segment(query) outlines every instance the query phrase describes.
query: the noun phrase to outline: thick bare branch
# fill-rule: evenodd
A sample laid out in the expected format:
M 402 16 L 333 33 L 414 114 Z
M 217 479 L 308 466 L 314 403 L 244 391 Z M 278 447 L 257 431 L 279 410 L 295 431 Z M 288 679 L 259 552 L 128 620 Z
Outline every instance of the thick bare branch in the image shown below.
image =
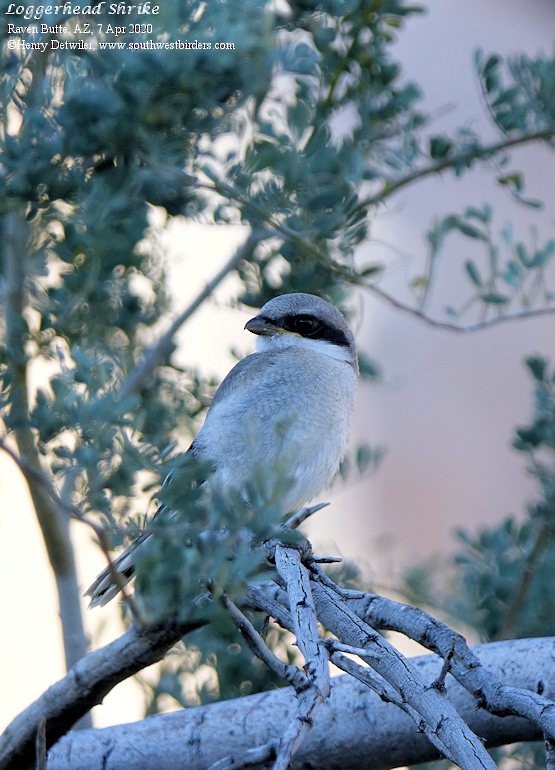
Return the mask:
M 280 624 L 294 632 L 307 663 L 308 687 L 298 686 L 295 705 L 287 705 L 287 714 L 248 740 L 240 744 L 220 737 L 216 743 L 224 749 L 218 754 L 209 753 L 200 767 L 207 767 L 222 760 L 250 762 L 258 751 L 276 757 L 277 766 L 294 766 L 312 742 L 312 728 L 333 706 L 326 700 L 326 709 L 318 708 L 327 695 L 327 652 L 330 642 L 324 642 L 318 633 L 317 618 L 341 640 L 333 655 L 353 651 L 385 681 L 377 688 L 380 698 L 402 707 L 417 723 L 417 729 L 427 735 L 439 751 L 455 760 L 462 768 L 494 767 L 481 745 L 447 702 L 443 692 L 451 690 L 452 672 L 466 689 L 470 704 L 493 708 L 497 714 L 531 716 L 532 722 L 516 718 L 502 721 L 504 739 L 513 740 L 551 734 L 554 705 L 549 699 L 555 689 L 550 667 L 544 665 L 522 687 L 521 666 L 531 643 L 520 640 L 511 644 L 512 655 L 504 662 L 504 672 L 510 671 L 510 682 L 505 678 L 502 684 L 480 664 L 478 657 L 464 646 L 457 646 L 458 636 L 447 627 L 418 610 L 374 596 L 338 588 L 307 555 L 310 572 L 302 563 L 299 551 L 279 544 L 273 546 L 278 573 L 284 589 L 274 584 L 255 584 L 249 587 L 244 604 L 272 615 Z M 0 770 L 18 768 L 33 755 L 36 735 L 42 720 L 46 720 L 46 746 L 51 746 L 79 716 L 100 700 L 118 682 L 160 658 L 181 635 L 200 625 L 200 621 L 186 625 L 129 630 L 124 637 L 83 659 L 71 672 L 14 720 L 0 741 Z M 416 664 L 403 658 L 364 621 L 373 614 L 377 626 L 402 630 L 441 653 L 443 660 L 434 670 L 435 678 L 423 678 Z M 357 698 L 370 698 L 360 665 L 352 675 L 364 681 L 364 696 L 357 690 Z M 555 640 L 543 640 L 541 648 L 552 653 Z M 78 767 L 96 768 L 93 760 L 88 760 Z M 205 721 L 200 735 L 194 741 L 204 741 Z M 242 721 L 240 703 L 233 712 Z M 436 756 L 429 746 L 422 756 Z M 113 768 L 126 768 L 119 758 Z M 353 709 L 344 703 L 342 707 L 348 715 Z M 252 641 L 257 634 L 245 629 Z M 507 739 L 506 725 L 513 731 Z
M 319 619 L 340 641 L 366 650 L 364 660 L 399 692 L 405 702 L 421 717 L 420 727 L 429 739 L 446 757 L 465 770 L 492 769 L 495 765 L 480 742 L 441 693 L 437 689 L 425 685 L 410 663 L 386 640 L 350 609 L 330 587 L 313 583 L 313 593 Z
M 183 635 L 199 626 L 198 622 L 178 624 L 167 624 L 143 628 L 131 628 L 117 640 L 85 656 L 63 678 L 53 685 L 12 721 L 0 738 L 0 770 L 15 770 L 32 765 L 35 749 L 35 737 L 44 720 L 46 746 L 50 747 L 74 725 L 76 721 L 101 701 L 115 685 L 162 658 L 165 654 Z
M 276 745 L 285 727 L 295 717 L 297 701 L 294 689 L 290 687 L 243 698 L 151 717 L 136 723 L 97 730 L 70 732 L 50 751 L 47 768 L 51 770 L 141 770 L 154 766 L 159 770 L 202 770 L 227 757 L 243 758 L 249 749 L 261 750 L 269 744 Z M 438 758 L 438 752 L 418 730 L 411 719 L 393 704 L 384 703 L 381 698 L 351 676 L 332 678 L 330 699 L 316 713 L 314 723 L 292 764 L 292 769 L 310 765 L 321 770 L 381 770 Z M 546 697 L 555 696 L 555 674 L 552 663 L 555 639 L 531 639 L 514 642 L 500 642 L 475 648 L 472 653 L 492 675 L 517 687 L 534 690 L 540 680 Z M 512 717 L 498 718 L 477 707 L 474 698 L 448 675 L 447 680 L 447 696 L 474 732 L 482 736 L 490 747 L 515 741 L 541 739 L 541 733 L 526 720 Z M 443 662 L 434 655 L 410 659 L 410 664 L 424 681 L 431 682 L 438 678 Z
M 420 609 L 408 606 L 382 596 L 343 591 L 342 594 L 355 613 L 374 627 L 401 632 L 431 650 L 442 656 L 447 663 L 447 670 L 466 688 L 471 692 L 479 703 L 490 712 L 501 716 L 512 715 L 525 717 L 531 721 L 551 740 L 555 740 L 555 704 L 543 694 L 540 679 L 532 691 L 519 689 L 499 681 L 481 666 L 461 635 L 455 632 L 442 622 Z M 518 640 L 513 643 L 518 645 Z

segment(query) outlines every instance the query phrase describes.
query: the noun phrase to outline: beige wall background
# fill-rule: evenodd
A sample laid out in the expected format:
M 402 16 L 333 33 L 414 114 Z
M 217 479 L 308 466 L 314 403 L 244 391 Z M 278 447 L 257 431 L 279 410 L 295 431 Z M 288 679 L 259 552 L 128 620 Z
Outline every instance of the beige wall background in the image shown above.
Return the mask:
M 531 409 L 531 385 L 521 362 L 531 352 L 553 353 L 553 320 L 530 320 L 463 337 L 435 329 L 361 292 L 362 320 L 357 336 L 362 347 L 382 365 L 383 379 L 379 384 L 362 386 L 353 438 L 385 446 L 388 451 L 378 471 L 348 488 L 338 487 L 331 494 L 332 505 L 311 522 L 309 534 L 319 547 L 363 562 L 379 580 L 411 559 L 453 548 L 452 527 L 463 524 L 469 528 L 519 510 L 534 491 L 520 457 L 509 447 L 514 425 L 526 421 Z M 424 86 L 427 108 L 438 112 L 437 129 L 462 124 L 480 128 L 493 139 L 494 133 L 481 106 L 471 64 L 474 47 L 497 52 L 552 50 L 555 25 L 555 5 L 549 0 L 429 0 L 427 16 L 411 21 L 396 45 L 407 76 Z M 22 479 L 11 463 L 0 454 L 0 570 L 2 629 L 0 640 L 3 685 L 0 696 L 0 728 L 64 672 L 53 583 Z M 534 223 L 544 235 L 554 230 L 552 195 L 555 166 L 552 158 L 536 146 L 519 151 L 520 167 L 527 168 L 530 194 L 548 200 L 548 208 L 539 214 L 517 206 L 491 182 L 494 176 L 480 170 L 455 183 L 450 176 L 431 180 L 403 193 L 376 217 L 370 242 L 361 250 L 361 258 L 386 261 L 389 269 L 380 286 L 406 300 L 408 283 L 425 260 L 424 230 L 435 216 L 461 210 L 466 204 L 493 201 L 500 229 L 509 218 L 523 236 Z M 174 226 L 163 236 L 162 247 L 174 264 L 173 284 L 177 308 L 181 308 L 228 257 L 242 236 L 241 228 Z M 226 303 L 235 288 L 231 279 L 220 288 L 213 303 L 195 316 L 180 336 L 178 355 L 182 361 L 201 362 L 207 372 L 224 375 L 232 364 L 229 345 L 248 352 L 251 342 L 242 328 L 249 313 L 229 310 Z M 141 694 L 131 682 L 118 686 L 94 712 L 97 725 L 133 720 L 141 717 Z M 435 311 L 461 293 L 460 260 L 467 258 L 466 243 L 453 241 L 453 255 L 443 260 L 435 293 Z M 116 606 L 86 613 L 87 626 L 94 646 L 114 638 L 120 629 Z M 104 563 L 86 530 L 74 528 L 82 584 L 85 588 Z
M 408 560 L 454 548 L 454 526 L 472 527 L 521 510 L 534 491 L 521 457 L 510 447 L 515 425 L 525 423 L 532 410 L 532 384 L 522 361 L 532 353 L 553 354 L 555 318 L 548 318 L 509 323 L 467 335 L 436 329 L 363 291 L 363 318 L 358 341 L 381 365 L 383 378 L 379 384 L 362 387 L 354 438 L 383 445 L 388 450 L 377 473 L 338 495 L 333 510 L 326 510 L 312 526 L 318 530 L 325 520 L 326 529 L 341 551 L 366 562 L 378 581 L 383 568 L 397 569 Z M 473 51 L 478 47 L 497 53 L 553 51 L 555 6 L 552 2 L 509 0 L 464 0 L 433 0 L 426 4 L 430 13 L 411 22 L 399 37 L 398 50 L 406 75 L 424 87 L 427 110 L 439 116 L 433 128 L 439 131 L 464 125 L 478 130 L 492 142 L 499 139 L 482 105 L 472 66 Z M 514 153 L 511 168 L 525 169 L 529 196 L 542 198 L 548 203 L 541 213 L 519 205 L 495 183 L 495 174 L 481 167 L 456 181 L 449 173 L 406 189 L 376 216 L 370 241 L 360 250 L 361 262 L 381 261 L 389 265 L 380 287 L 408 304 L 413 301 L 409 287 L 411 278 L 423 271 L 426 254 L 424 232 L 435 218 L 490 201 L 496 213 L 494 231 L 499 232 L 508 221 L 513 223 L 515 237 L 528 242 L 532 226 L 546 239 L 552 237 L 555 219 L 553 202 L 554 158 L 541 146 L 529 146 Z M 431 297 L 431 314 L 440 317 L 446 304 L 461 305 L 469 288 L 460 265 L 469 257 L 480 259 L 480 249 L 466 239 L 453 237 L 440 263 Z

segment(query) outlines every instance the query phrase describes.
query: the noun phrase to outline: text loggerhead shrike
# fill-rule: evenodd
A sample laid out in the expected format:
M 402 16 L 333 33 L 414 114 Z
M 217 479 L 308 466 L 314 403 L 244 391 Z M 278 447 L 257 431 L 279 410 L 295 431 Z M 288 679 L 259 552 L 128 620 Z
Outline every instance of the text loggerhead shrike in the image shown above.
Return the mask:
M 298 510 L 318 494 L 333 478 L 346 451 L 355 399 L 358 373 L 357 355 L 353 335 L 341 313 L 327 301 L 311 294 L 295 293 L 276 297 L 265 304 L 258 315 L 247 322 L 245 329 L 257 335 L 256 352 L 242 359 L 227 375 L 217 390 L 203 425 L 188 451 L 196 458 L 209 464 L 214 469 L 207 483 L 222 491 L 235 490 L 247 498 L 246 491 L 255 469 L 277 472 L 284 483 L 280 504 L 284 514 Z M 92 606 L 104 605 L 120 591 L 107 567 L 87 590 Z M 113 562 L 124 583 L 132 578 L 134 570 L 134 551 L 150 535 L 144 534 Z

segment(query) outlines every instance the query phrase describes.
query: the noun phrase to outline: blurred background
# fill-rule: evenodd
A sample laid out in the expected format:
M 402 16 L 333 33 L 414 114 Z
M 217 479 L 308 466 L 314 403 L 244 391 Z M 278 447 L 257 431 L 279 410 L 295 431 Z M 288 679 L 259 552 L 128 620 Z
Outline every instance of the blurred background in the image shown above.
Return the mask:
M 339 483 L 326 497 L 333 503 L 308 524 L 307 532 L 318 550 L 340 554 L 365 566 L 377 586 L 393 584 L 395 575 L 413 560 L 453 549 L 453 528 L 495 522 L 508 513 L 522 510 L 533 489 L 524 462 L 510 447 L 515 426 L 530 418 L 531 386 L 522 358 L 536 351 L 549 355 L 553 348 L 553 321 L 550 317 L 502 324 L 487 330 L 464 334 L 434 327 L 363 290 L 356 295 L 361 309 L 356 335 L 360 345 L 380 366 L 381 380 L 361 386 L 353 439 L 384 448 L 385 455 L 373 473 L 346 485 Z M 426 108 L 437 116 L 437 130 L 464 124 L 494 138 L 496 134 L 483 107 L 472 64 L 475 48 L 501 53 L 552 51 L 555 26 L 555 5 L 549 0 L 489 0 L 488 4 L 474 0 L 428 0 L 426 15 L 411 19 L 395 44 L 406 75 L 424 87 Z M 4 588 L 0 653 L 6 664 L 0 706 L 1 727 L 64 672 L 54 586 L 41 538 L 27 502 L 26 486 L 9 460 L 0 453 L 1 542 L 0 581 Z M 546 237 L 555 223 L 553 206 L 537 211 L 517 205 L 479 168 L 461 179 L 434 177 L 388 201 L 376 214 L 369 241 L 360 248 L 358 258 L 388 264 L 378 286 L 403 302 L 411 302 L 410 280 L 424 269 L 427 253 L 424 231 L 432 220 L 475 200 L 492 201 L 496 211 L 494 226 L 500 231 L 509 219 L 524 238 L 534 227 Z M 161 246 L 173 265 L 170 284 L 176 307 L 181 309 L 228 258 L 245 235 L 241 227 L 174 223 L 160 235 Z M 236 287 L 230 278 L 219 287 L 210 306 L 201 310 L 180 334 L 177 358 L 221 379 L 233 363 L 230 347 L 246 354 L 253 344 L 242 328 L 250 312 L 228 308 Z M 555 171 L 553 158 L 539 146 L 519 148 L 517 158 L 526 171 L 529 195 L 551 201 Z M 142 703 L 130 681 L 112 691 L 94 717 L 97 726 L 141 718 Z M 453 259 L 443 259 L 433 287 L 431 308 L 438 312 L 461 296 L 461 264 L 469 254 L 458 252 L 453 238 Z M 85 589 L 105 562 L 86 529 L 74 525 L 81 585 Z M 117 605 L 84 614 L 94 646 L 114 638 L 121 627 Z

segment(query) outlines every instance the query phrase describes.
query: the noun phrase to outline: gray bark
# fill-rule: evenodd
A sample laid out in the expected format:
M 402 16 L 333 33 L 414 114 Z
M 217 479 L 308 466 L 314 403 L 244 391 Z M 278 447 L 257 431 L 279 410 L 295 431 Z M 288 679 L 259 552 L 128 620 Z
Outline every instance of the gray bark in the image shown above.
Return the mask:
M 140 722 L 97 730 L 86 730 L 67 734 L 49 752 L 47 770 L 178 770 L 203 770 L 226 757 L 236 758 L 236 768 L 250 749 L 277 741 L 296 713 L 297 701 L 292 687 L 170 714 L 150 717 Z M 438 753 L 407 716 L 395 705 L 382 702 L 376 694 L 349 676 L 333 678 L 330 698 L 318 709 L 313 727 L 293 761 L 291 768 L 317 767 L 321 770 L 380 770 L 437 758 Z M 520 640 L 483 645 L 474 649 L 480 661 L 503 683 L 539 692 L 548 697 L 555 696 L 555 638 Z M 486 740 L 488 747 L 521 740 L 531 740 L 541 737 L 537 728 L 524 719 L 512 717 L 495 717 L 477 707 L 475 699 L 448 675 L 446 680 L 448 697 L 474 732 Z M 411 663 L 427 683 L 432 683 L 441 671 L 443 661 L 434 654 L 412 659 Z
M 16 426 L 13 432 L 20 455 L 30 467 L 38 473 L 44 473 L 34 434 L 28 423 L 29 414 L 28 363 L 26 350 L 27 334 L 24 318 L 26 309 L 26 279 L 25 268 L 30 236 L 29 228 L 21 212 L 13 210 L 6 218 L 5 268 L 6 276 L 5 305 L 4 310 L 7 335 L 7 344 L 12 366 L 11 420 Z M 88 645 L 81 612 L 80 597 L 73 547 L 71 540 L 68 516 L 60 511 L 44 488 L 29 476 L 25 476 L 49 560 L 55 577 L 64 645 L 66 668 L 70 668 L 88 652 Z M 93 726 L 88 716 L 82 724 L 86 726 Z

